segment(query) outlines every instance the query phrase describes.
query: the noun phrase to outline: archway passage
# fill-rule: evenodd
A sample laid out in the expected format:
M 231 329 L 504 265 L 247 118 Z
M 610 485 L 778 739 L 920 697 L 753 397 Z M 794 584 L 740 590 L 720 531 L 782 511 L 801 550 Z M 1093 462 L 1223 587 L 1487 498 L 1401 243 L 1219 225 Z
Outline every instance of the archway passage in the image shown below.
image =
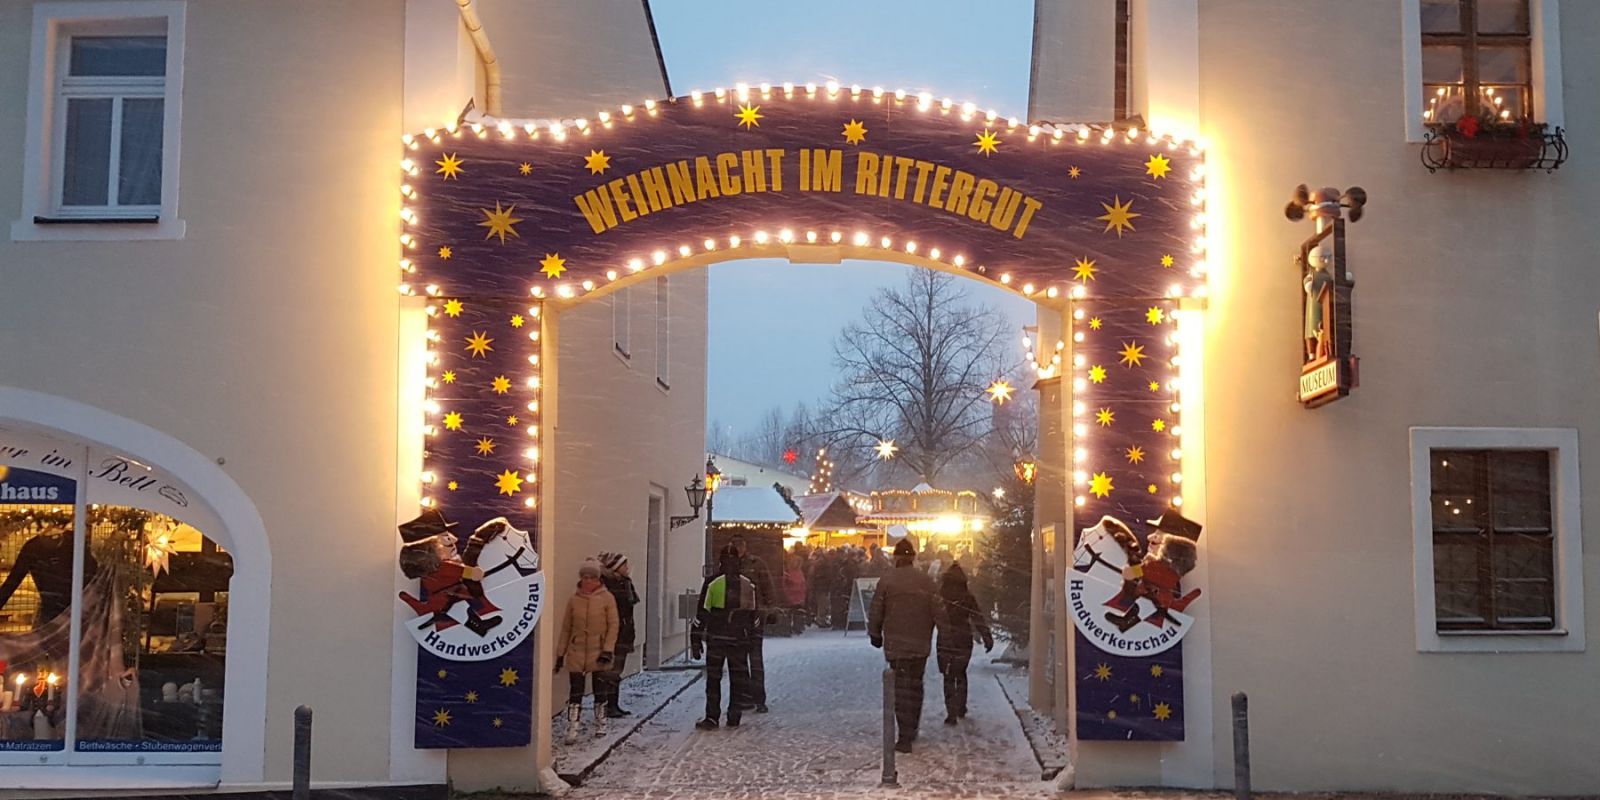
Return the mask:
M 1010 121 L 963 103 L 902 92 L 788 84 L 723 90 L 597 112 L 592 118 L 538 121 L 488 120 L 404 137 L 402 294 L 425 297 L 429 315 L 427 444 L 422 499 L 468 529 L 502 514 L 538 537 L 541 464 L 541 325 L 564 306 L 655 274 L 732 259 L 777 256 L 799 261 L 892 260 L 967 274 L 1070 311 L 1058 341 L 1033 341 L 1041 380 L 1071 386 L 1053 396 L 1074 409 L 1072 429 L 1044 459 L 1041 479 L 1065 485 L 1074 530 L 1106 515 L 1150 521 L 1181 501 L 1178 318 L 1185 298 L 1205 295 L 1204 162 L 1199 146 L 1134 128 Z M 1125 658 L 1096 650 L 1078 681 L 1080 733 L 1084 738 L 1173 740 L 1183 738 L 1181 647 L 1154 656 Z M 525 745 L 527 729 L 482 703 L 453 713 L 432 677 L 449 671 L 426 656 L 419 665 L 418 743 L 423 747 Z M 527 644 L 481 667 L 496 672 L 532 669 Z M 440 725 L 438 719 L 483 721 L 483 731 L 464 724 Z M 1139 697 L 1138 709 L 1119 708 L 1130 697 Z

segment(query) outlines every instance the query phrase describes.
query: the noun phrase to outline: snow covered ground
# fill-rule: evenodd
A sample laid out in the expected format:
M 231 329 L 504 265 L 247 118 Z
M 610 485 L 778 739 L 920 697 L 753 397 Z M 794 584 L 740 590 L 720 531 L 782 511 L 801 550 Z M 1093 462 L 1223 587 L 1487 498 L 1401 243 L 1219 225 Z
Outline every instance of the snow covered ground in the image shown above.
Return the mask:
M 585 699 L 579 739 L 570 745 L 563 741 L 568 724 L 564 704 L 560 704 L 552 726 L 555 742 L 552 753 L 556 772 L 568 780 L 580 779 L 611 752 L 618 743 L 630 735 L 691 684 L 699 683 L 701 671 L 653 671 L 636 673 L 623 680 L 619 705 L 633 714 L 629 717 L 609 720 L 607 737 L 593 737 L 592 696 Z
M 881 674 L 885 661 L 860 632 L 812 631 L 793 638 L 768 638 L 765 648 L 770 715 L 745 714 L 743 727 L 704 732 L 692 727 L 704 712 L 704 686 L 697 681 L 617 744 L 571 795 L 580 798 L 702 798 L 783 797 L 806 798 L 888 796 L 927 797 L 1006 797 L 1051 795 L 1053 786 L 1040 780 L 1041 770 L 1013 709 L 993 673 L 1010 668 L 989 664 L 980 651 L 972 666 L 968 718 L 955 727 L 945 727 L 940 675 L 930 659 L 921 736 L 913 754 L 898 756 L 899 790 L 880 789 L 882 731 Z M 643 712 L 645 703 L 625 701 Z

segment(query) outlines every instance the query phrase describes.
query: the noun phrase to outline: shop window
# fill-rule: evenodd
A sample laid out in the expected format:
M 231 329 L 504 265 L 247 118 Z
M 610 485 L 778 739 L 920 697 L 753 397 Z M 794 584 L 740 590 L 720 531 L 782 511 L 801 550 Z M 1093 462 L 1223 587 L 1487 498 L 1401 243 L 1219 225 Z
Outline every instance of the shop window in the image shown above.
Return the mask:
M 221 750 L 229 586 L 233 570 L 230 556 L 198 530 L 157 512 L 123 506 L 90 505 L 81 523 L 73 514 L 73 481 L 24 469 L 0 467 L 12 501 L 0 496 L 0 669 L 6 685 L 0 693 L 0 751 L 70 751 L 78 753 L 213 753 Z M 21 489 L 41 498 L 56 486 L 55 502 L 15 502 Z M 75 673 L 69 659 L 75 635 L 79 657 Z M 71 630 L 75 612 L 79 631 Z
M 38 112 L 30 115 L 26 148 L 24 216 L 13 225 L 14 239 L 179 238 L 184 226 L 177 218 L 177 155 L 180 124 L 183 3 L 164 0 L 138 0 L 124 3 L 42 3 L 36 4 L 29 108 Z
M 1469 116 L 1505 121 L 1533 121 L 1532 53 L 1531 22 L 1529 0 L 1421 0 L 1423 88 L 1427 107 L 1422 114 L 1427 122 L 1452 123 Z
M 1576 436 L 1572 432 L 1531 429 L 1413 429 L 1412 440 L 1419 639 L 1423 650 L 1495 649 L 1582 649 L 1580 546 L 1576 476 Z

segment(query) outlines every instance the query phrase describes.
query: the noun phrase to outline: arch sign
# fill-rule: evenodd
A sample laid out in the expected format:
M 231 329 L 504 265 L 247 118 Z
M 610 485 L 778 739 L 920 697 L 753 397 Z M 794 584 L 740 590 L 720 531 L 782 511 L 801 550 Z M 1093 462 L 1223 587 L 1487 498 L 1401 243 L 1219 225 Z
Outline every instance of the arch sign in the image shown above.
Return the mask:
M 426 298 L 430 318 L 425 502 L 470 529 L 499 516 L 538 539 L 540 354 L 541 318 L 590 295 L 671 270 L 742 258 L 775 257 L 823 263 L 849 258 L 895 261 L 966 274 L 1071 310 L 1071 342 L 1034 342 L 1042 379 L 1071 379 L 1076 416 L 1072 478 L 1077 519 L 1154 519 L 1180 501 L 1177 324 L 1182 304 L 1205 293 L 1203 154 L 1196 144 L 1121 126 L 1025 123 L 932 95 L 851 87 L 782 84 L 721 90 L 599 111 L 589 118 L 539 121 L 489 120 L 404 136 L 401 293 Z M 1083 738 L 1182 739 L 1181 646 L 1150 657 L 1103 652 L 1079 637 L 1080 662 L 1110 674 L 1078 676 Z M 470 686 L 479 699 L 470 709 L 452 700 L 470 687 L 435 688 L 432 676 L 452 668 L 422 655 L 417 720 L 419 746 L 455 747 L 524 744 L 529 730 L 490 708 L 489 686 Z M 485 684 L 502 669 L 531 681 L 531 652 L 526 644 L 506 656 L 473 664 L 489 671 L 472 679 Z M 1109 704 L 1133 694 L 1162 698 L 1159 716 L 1150 704 L 1114 713 Z

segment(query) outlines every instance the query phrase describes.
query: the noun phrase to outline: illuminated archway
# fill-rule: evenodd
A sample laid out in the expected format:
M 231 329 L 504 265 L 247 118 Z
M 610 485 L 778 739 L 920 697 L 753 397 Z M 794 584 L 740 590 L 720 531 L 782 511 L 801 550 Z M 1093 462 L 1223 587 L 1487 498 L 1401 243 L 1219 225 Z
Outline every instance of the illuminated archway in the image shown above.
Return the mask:
M 735 259 L 774 257 L 813 263 L 853 258 L 910 264 L 983 279 L 1064 313 L 1060 340 L 1034 342 L 1040 380 L 1066 382 L 1060 395 L 1071 405 L 1072 437 L 1047 463 L 1060 464 L 1076 530 L 1106 515 L 1146 521 L 1183 502 L 1179 318 L 1206 295 L 1204 155 L 1198 144 L 1135 128 L 1023 122 L 926 94 L 824 85 L 762 84 L 600 111 L 592 118 L 537 121 L 490 120 L 404 136 L 401 294 L 423 297 L 428 313 L 427 442 L 422 501 L 470 527 L 500 514 L 538 531 L 540 500 L 544 324 L 563 308 L 649 277 Z M 1079 718 L 1082 738 L 1173 740 L 1183 738 L 1181 647 L 1128 665 L 1167 679 L 1177 698 L 1164 716 Z M 418 728 L 419 744 L 492 747 L 496 741 Z

